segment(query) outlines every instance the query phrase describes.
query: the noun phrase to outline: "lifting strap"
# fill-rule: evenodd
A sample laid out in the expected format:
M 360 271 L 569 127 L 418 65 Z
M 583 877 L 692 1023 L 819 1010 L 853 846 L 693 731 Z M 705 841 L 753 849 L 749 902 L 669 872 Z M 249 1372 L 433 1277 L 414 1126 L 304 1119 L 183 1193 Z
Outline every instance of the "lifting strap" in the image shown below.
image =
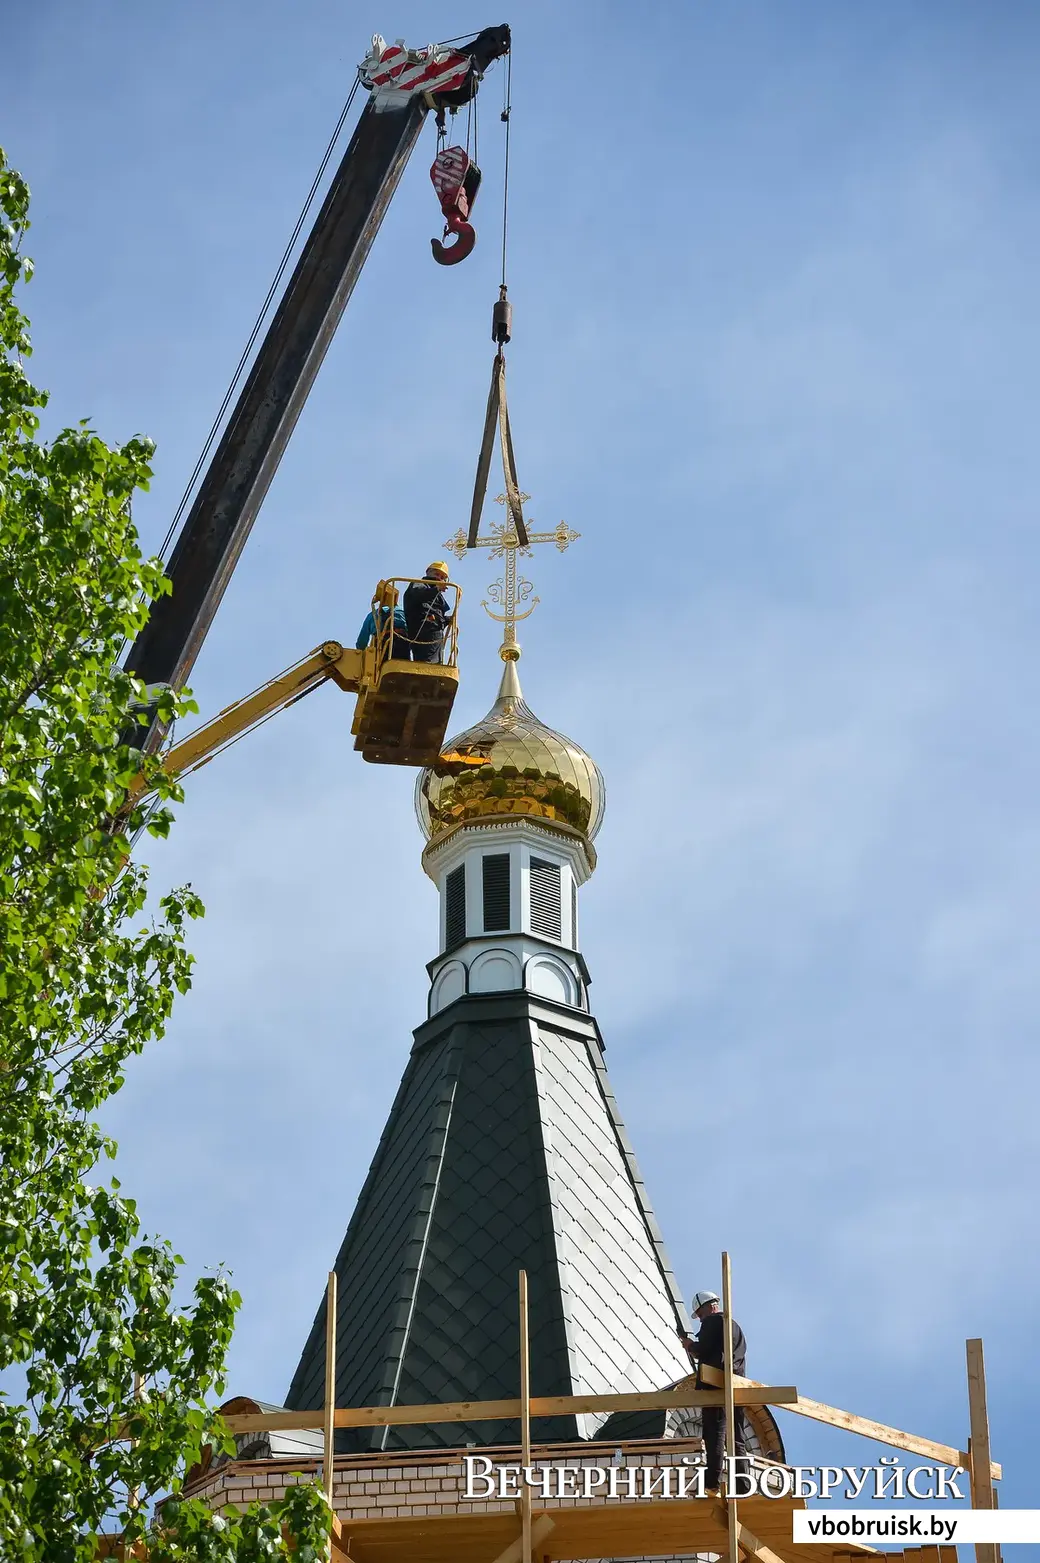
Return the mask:
M 469 549 L 477 546 L 478 531 L 485 498 L 497 427 L 505 482 L 506 503 L 520 546 L 527 546 L 528 538 L 514 456 L 506 394 L 504 353 L 501 344 L 494 360 L 483 435 L 478 462 L 467 543 Z

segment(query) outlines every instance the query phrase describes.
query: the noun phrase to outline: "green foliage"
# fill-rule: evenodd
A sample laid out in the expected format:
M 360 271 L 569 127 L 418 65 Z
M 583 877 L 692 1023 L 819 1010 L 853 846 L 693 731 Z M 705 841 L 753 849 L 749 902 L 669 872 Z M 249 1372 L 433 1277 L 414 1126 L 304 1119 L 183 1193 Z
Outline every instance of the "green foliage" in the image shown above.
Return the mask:
M 130 514 L 131 496 L 149 482 L 152 445 L 140 437 L 110 448 L 85 423 L 41 442 L 40 413 L 47 401 L 24 372 L 31 347 L 15 289 L 32 271 L 20 248 L 27 223 L 28 190 L 0 153 L 0 1242 L 0 1371 L 26 1402 L 0 1396 L 0 1560 L 61 1563 L 94 1557 L 97 1532 L 125 1527 L 128 1539 L 145 1534 L 153 1496 L 173 1492 L 206 1443 L 232 1448 L 206 1398 L 223 1393 L 222 1368 L 239 1299 L 222 1274 L 201 1278 L 184 1306 L 174 1301 L 181 1263 L 165 1243 L 144 1238 L 132 1199 L 89 1179 L 114 1147 L 96 1124 L 96 1111 L 121 1087 L 126 1060 L 162 1034 L 175 996 L 191 985 L 184 927 L 203 910 L 189 887 L 163 898 L 159 920 L 145 920 L 147 872 L 127 858 L 125 839 L 105 828 L 140 760 L 120 739 L 145 694 L 139 682 L 115 667 L 122 647 L 142 626 L 148 601 L 168 587 L 160 565 L 141 556 Z M 281 1524 L 295 1533 L 299 1563 L 321 1554 L 329 1513 L 319 1490 L 300 1486 L 278 1507 L 220 1520 L 196 1502 L 167 1505 L 148 1538 L 156 1559 L 257 1560 L 284 1555 Z M 148 818 L 137 809 L 127 829 L 165 835 L 179 790 L 150 762 L 159 802 Z M 189 707 L 167 696 L 167 717 Z

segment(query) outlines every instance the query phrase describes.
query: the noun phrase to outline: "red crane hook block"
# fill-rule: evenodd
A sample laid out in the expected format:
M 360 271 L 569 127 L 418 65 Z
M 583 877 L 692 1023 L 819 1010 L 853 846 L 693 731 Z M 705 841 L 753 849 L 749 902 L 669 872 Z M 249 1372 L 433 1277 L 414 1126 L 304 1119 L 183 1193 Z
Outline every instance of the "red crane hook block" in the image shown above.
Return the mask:
M 430 176 L 445 219 L 444 237 L 455 234 L 455 242 L 448 247 L 436 238 L 431 240 L 432 253 L 438 264 L 451 265 L 465 259 L 472 251 L 477 236 L 468 220 L 481 180 L 481 172 L 462 147 L 454 146 L 438 152 L 430 171 Z

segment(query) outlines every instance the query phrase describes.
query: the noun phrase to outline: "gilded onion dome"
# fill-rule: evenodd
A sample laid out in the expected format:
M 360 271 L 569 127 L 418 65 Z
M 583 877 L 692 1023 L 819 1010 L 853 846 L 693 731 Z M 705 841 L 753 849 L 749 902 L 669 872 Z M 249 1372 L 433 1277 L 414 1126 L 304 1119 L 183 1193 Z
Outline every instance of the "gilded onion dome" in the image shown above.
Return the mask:
M 590 846 L 602 823 L 606 791 L 601 773 L 589 755 L 571 740 L 541 723 L 523 699 L 514 656 L 506 662 L 496 704 L 482 721 L 447 742 L 446 751 L 486 753 L 485 764 L 453 774 L 439 773 L 436 767 L 422 770 L 416 785 L 416 809 L 423 832 L 431 842 L 459 825 L 523 816 L 579 835 Z

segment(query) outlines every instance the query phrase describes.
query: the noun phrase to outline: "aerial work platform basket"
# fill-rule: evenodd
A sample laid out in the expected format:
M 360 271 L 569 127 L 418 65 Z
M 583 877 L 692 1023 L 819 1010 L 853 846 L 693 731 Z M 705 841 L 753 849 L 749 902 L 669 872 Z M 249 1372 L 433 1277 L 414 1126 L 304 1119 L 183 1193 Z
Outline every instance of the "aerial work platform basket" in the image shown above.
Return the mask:
M 407 633 L 402 614 L 395 624 L 395 613 L 401 593 L 415 578 L 392 578 L 379 583 L 371 601 L 372 631 L 367 646 L 352 648 L 334 640 L 325 641 L 297 663 L 230 706 L 161 755 L 161 768 L 168 776 L 186 777 L 278 712 L 287 708 L 330 681 L 358 698 L 351 731 L 363 759 L 375 763 L 420 767 L 430 765 L 459 769 L 484 763 L 476 745 L 467 753 L 441 752 L 458 684 L 458 603 L 461 590 L 451 582 L 437 583 L 448 604 L 448 615 L 436 614 L 428 631 L 432 639 L 423 641 L 421 628 L 413 641 Z M 143 769 L 128 785 L 122 819 L 137 800 L 152 789 L 155 776 Z M 414 660 L 415 651 L 434 660 Z
M 375 635 L 364 653 L 364 668 L 360 682 L 347 682 L 331 674 L 345 688 L 356 688 L 358 696 L 352 729 L 356 748 L 365 760 L 375 763 L 420 766 L 434 763 L 440 755 L 458 684 L 458 643 L 457 612 L 460 589 L 451 582 L 441 587 L 451 610 L 434 661 L 415 660 L 415 653 L 428 653 L 431 642 L 414 641 L 394 623 L 394 612 L 409 584 L 430 585 L 412 578 L 393 578 L 379 583 L 371 601 Z

